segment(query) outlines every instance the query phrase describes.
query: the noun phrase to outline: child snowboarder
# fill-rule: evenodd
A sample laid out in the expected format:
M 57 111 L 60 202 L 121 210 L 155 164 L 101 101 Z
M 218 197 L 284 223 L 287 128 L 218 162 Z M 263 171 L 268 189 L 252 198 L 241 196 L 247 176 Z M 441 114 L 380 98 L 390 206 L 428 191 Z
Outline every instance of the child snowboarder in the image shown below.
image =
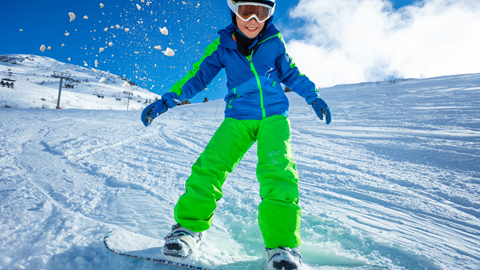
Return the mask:
M 190 256 L 204 239 L 205 233 L 211 226 L 216 203 L 222 196 L 222 186 L 227 177 L 234 169 L 251 146 L 258 140 L 258 155 L 257 178 L 260 183 L 260 194 L 262 198 L 258 211 L 258 220 L 266 248 L 267 269 L 302 269 L 302 258 L 298 249 L 301 244 L 300 234 L 301 210 L 299 204 L 298 175 L 295 164 L 292 160 L 288 114 L 289 102 L 280 84 L 288 86 L 306 100 L 307 104 L 311 105 L 319 118 L 329 124 L 332 118 L 328 105 L 321 99 L 315 86 L 306 76 L 302 75 L 286 52 L 283 38 L 272 22 L 275 5 L 275 0 L 257 0 L 241 1 L 227 0 L 232 16 L 233 23 L 219 32 L 220 37 L 207 47 L 202 59 L 194 64 L 192 70 L 157 101 L 146 107 L 142 113 L 141 119 L 145 126 L 150 125 L 153 119 L 179 104 L 183 100 L 190 99 L 205 88 L 221 69 L 225 68 L 228 80 L 227 87 L 225 118 L 192 168 L 191 176 L 186 180 L 186 193 L 179 198 L 174 210 L 174 218 L 177 223 L 165 238 L 164 255 L 184 258 Z

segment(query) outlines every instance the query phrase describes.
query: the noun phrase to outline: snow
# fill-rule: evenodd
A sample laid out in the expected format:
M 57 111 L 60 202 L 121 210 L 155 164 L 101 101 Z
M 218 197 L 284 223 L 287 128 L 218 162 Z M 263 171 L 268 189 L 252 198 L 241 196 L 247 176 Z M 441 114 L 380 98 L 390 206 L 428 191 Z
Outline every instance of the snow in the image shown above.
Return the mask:
M 52 77 L 54 71 L 65 71 L 71 74 L 72 81 L 63 81 L 63 84 L 72 84 L 75 88 L 62 88 L 61 99 L 61 109 L 90 109 L 113 110 L 126 110 L 128 105 L 130 110 L 141 110 L 147 105 L 146 100 L 153 100 L 159 96 L 135 85 L 128 91 L 133 91 L 131 99 L 128 104 L 128 94 L 124 93 L 125 89 L 121 85 L 128 82 L 119 76 L 93 68 L 86 68 L 59 62 L 51 58 L 32 55 L 0 55 L 0 70 L 7 70 L 7 65 L 17 78 L 14 89 L 0 88 L 0 107 L 8 106 L 14 108 L 48 108 L 52 109 L 56 108 L 60 79 Z M 99 99 L 97 95 L 103 95 L 104 99 Z M 105 81 L 100 82 L 103 77 Z
M 73 22 L 71 21 L 75 20 L 76 17 L 74 13 L 73 12 L 69 12 L 68 14 L 70 18 L 70 22 Z
M 165 27 L 164 27 L 160 29 L 160 32 L 164 35 L 168 35 L 169 32 L 167 28 Z
M 174 51 L 170 48 L 167 47 L 165 51 L 163 51 L 164 55 L 169 56 L 170 56 L 170 57 L 175 55 Z
M 222 121 L 223 100 L 175 107 L 157 119 L 146 129 L 140 121 L 140 113 L 145 104 L 130 101 L 130 110 L 126 111 L 121 77 L 99 71 L 95 74 L 91 70 L 39 56 L 15 55 L 7 62 L 0 55 L 0 70 L 10 67 L 18 80 L 14 89 L 0 88 L 0 239 L 0 269 L 177 269 L 172 267 L 117 256 L 107 251 L 102 244 L 103 236 L 112 229 L 131 230 L 154 238 L 164 238 L 173 223 L 173 206 L 184 190 L 184 183 L 190 173 L 190 168 Z M 306 269 L 379 269 L 373 266 L 383 266 L 392 269 L 477 269 L 480 264 L 480 98 L 480 73 L 424 79 L 413 79 L 337 86 L 318 90 L 332 109 L 333 123 L 327 126 L 317 118 L 312 109 L 296 93 L 289 93 L 293 152 L 299 173 L 302 214 L 301 234 L 303 241 L 301 249 Z M 208 237 L 198 250 L 202 262 L 216 269 L 260 269 L 264 267 L 263 244 L 257 221 L 257 207 L 261 200 L 255 173 L 257 160 L 255 144 L 223 186 L 224 197 L 219 202 Z M 53 70 L 67 71 L 82 83 L 75 83 L 75 89 L 62 89 L 62 110 L 54 110 L 59 80 L 49 77 Z M 152 98 L 156 95 L 132 85 L 133 97 Z M 102 91 L 106 98 L 100 99 L 91 93 Z M 38 109 L 43 103 L 52 109 Z M 115 100 L 116 95 L 123 98 L 121 103 Z M 97 83 L 102 76 L 107 82 Z

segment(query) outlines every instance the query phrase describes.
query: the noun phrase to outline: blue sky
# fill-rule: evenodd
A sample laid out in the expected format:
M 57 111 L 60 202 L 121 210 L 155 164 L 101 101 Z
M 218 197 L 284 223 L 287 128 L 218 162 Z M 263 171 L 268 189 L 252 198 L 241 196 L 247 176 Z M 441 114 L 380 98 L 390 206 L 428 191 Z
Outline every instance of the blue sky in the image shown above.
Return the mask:
M 3 11 L 0 20 L 3 40 L 0 44 L 0 54 L 33 54 L 50 57 L 66 63 L 70 57 L 72 63 L 83 66 L 85 60 L 89 68 L 94 67 L 94 61 L 99 60 L 99 69 L 122 75 L 153 92 L 163 94 L 190 69 L 193 63 L 200 59 L 206 46 L 216 38 L 218 30 L 228 25 L 230 20 L 227 4 L 225 0 L 201 1 L 152 1 L 149 7 L 140 0 L 132 0 L 115 1 L 111 0 L 87 1 L 74 0 L 68 1 L 53 0 L 47 1 L 3 1 L 2 6 Z M 300 1 L 279 1 L 277 5 L 275 23 L 287 39 L 287 47 L 289 37 L 297 39 L 308 36 L 303 25 L 309 23 L 307 16 L 293 19 L 289 16 L 291 10 L 297 6 Z M 205 91 L 199 94 L 193 101 L 198 102 L 206 96 L 210 99 L 222 98 L 225 93 L 225 74 L 220 74 Z M 168 57 L 152 47 L 161 45 L 163 50 L 168 47 L 175 50 L 176 56 Z M 394 11 L 412 4 L 414 1 L 392 1 Z M 128 34 L 124 30 L 109 28 L 116 24 L 132 29 Z M 69 22 L 68 12 L 76 13 L 76 20 Z M 42 44 L 53 49 L 42 53 L 39 49 Z M 167 27 L 169 34 L 163 36 L 160 32 L 161 27 Z M 99 53 L 99 47 L 107 47 L 104 52 Z M 112 42 L 114 47 L 106 46 L 107 42 Z M 136 3 L 141 6 L 142 10 L 137 10 Z M 100 8 L 100 3 L 104 3 L 104 8 Z M 108 32 L 103 31 L 108 26 Z M 71 33 L 67 38 L 66 32 Z M 88 19 L 82 19 L 86 15 Z

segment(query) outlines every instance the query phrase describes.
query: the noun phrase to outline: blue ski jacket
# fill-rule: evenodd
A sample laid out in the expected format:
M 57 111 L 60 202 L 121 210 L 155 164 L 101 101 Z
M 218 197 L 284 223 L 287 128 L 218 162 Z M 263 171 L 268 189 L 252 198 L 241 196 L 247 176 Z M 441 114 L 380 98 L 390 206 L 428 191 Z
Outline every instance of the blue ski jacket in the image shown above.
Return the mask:
M 260 120 L 275 115 L 284 115 L 288 117 L 289 103 L 281 84 L 287 85 L 290 89 L 306 99 L 307 104 L 312 104 L 318 97 L 318 92 L 313 82 L 300 72 L 291 58 L 286 52 L 285 43 L 280 33 L 272 23 L 270 23 L 259 41 L 257 46 L 248 57 L 241 54 L 237 47 L 234 35 L 236 27 L 232 24 L 225 29 L 219 31 L 219 37 L 207 47 L 203 57 L 193 65 L 192 70 L 172 87 L 170 91 L 176 93 L 181 101 L 192 98 L 207 86 L 224 67 L 226 72 L 228 93 L 225 97 L 226 106 L 225 111 L 225 116 L 241 120 Z

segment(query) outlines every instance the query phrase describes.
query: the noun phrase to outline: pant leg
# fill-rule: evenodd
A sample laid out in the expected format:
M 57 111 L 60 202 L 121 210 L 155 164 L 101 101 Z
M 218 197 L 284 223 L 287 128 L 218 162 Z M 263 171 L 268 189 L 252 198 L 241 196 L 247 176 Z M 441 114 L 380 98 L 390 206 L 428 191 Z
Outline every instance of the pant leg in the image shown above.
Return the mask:
M 201 232 L 210 228 L 212 221 L 214 211 L 217 205 L 216 203 L 223 195 L 222 190 L 222 186 L 228 175 L 238 164 L 248 150 L 256 140 L 255 132 L 241 121 L 233 118 L 226 118 L 211 139 L 203 153 L 202 153 L 193 166 L 191 175 L 186 182 L 186 193 L 179 198 L 174 210 L 174 216 L 176 221 L 184 227 L 197 232 Z
M 260 183 L 260 193 L 262 200 L 259 206 L 258 218 L 260 227 L 266 247 L 271 248 L 276 248 L 280 246 L 294 248 L 301 245 L 300 232 L 299 232 L 301 220 L 301 209 L 298 204 L 299 198 L 298 179 L 298 175 L 295 162 L 292 161 L 292 152 L 290 138 L 290 124 L 288 120 L 285 116 L 273 116 L 266 119 L 262 120 L 257 137 L 258 141 L 258 155 L 257 178 Z

